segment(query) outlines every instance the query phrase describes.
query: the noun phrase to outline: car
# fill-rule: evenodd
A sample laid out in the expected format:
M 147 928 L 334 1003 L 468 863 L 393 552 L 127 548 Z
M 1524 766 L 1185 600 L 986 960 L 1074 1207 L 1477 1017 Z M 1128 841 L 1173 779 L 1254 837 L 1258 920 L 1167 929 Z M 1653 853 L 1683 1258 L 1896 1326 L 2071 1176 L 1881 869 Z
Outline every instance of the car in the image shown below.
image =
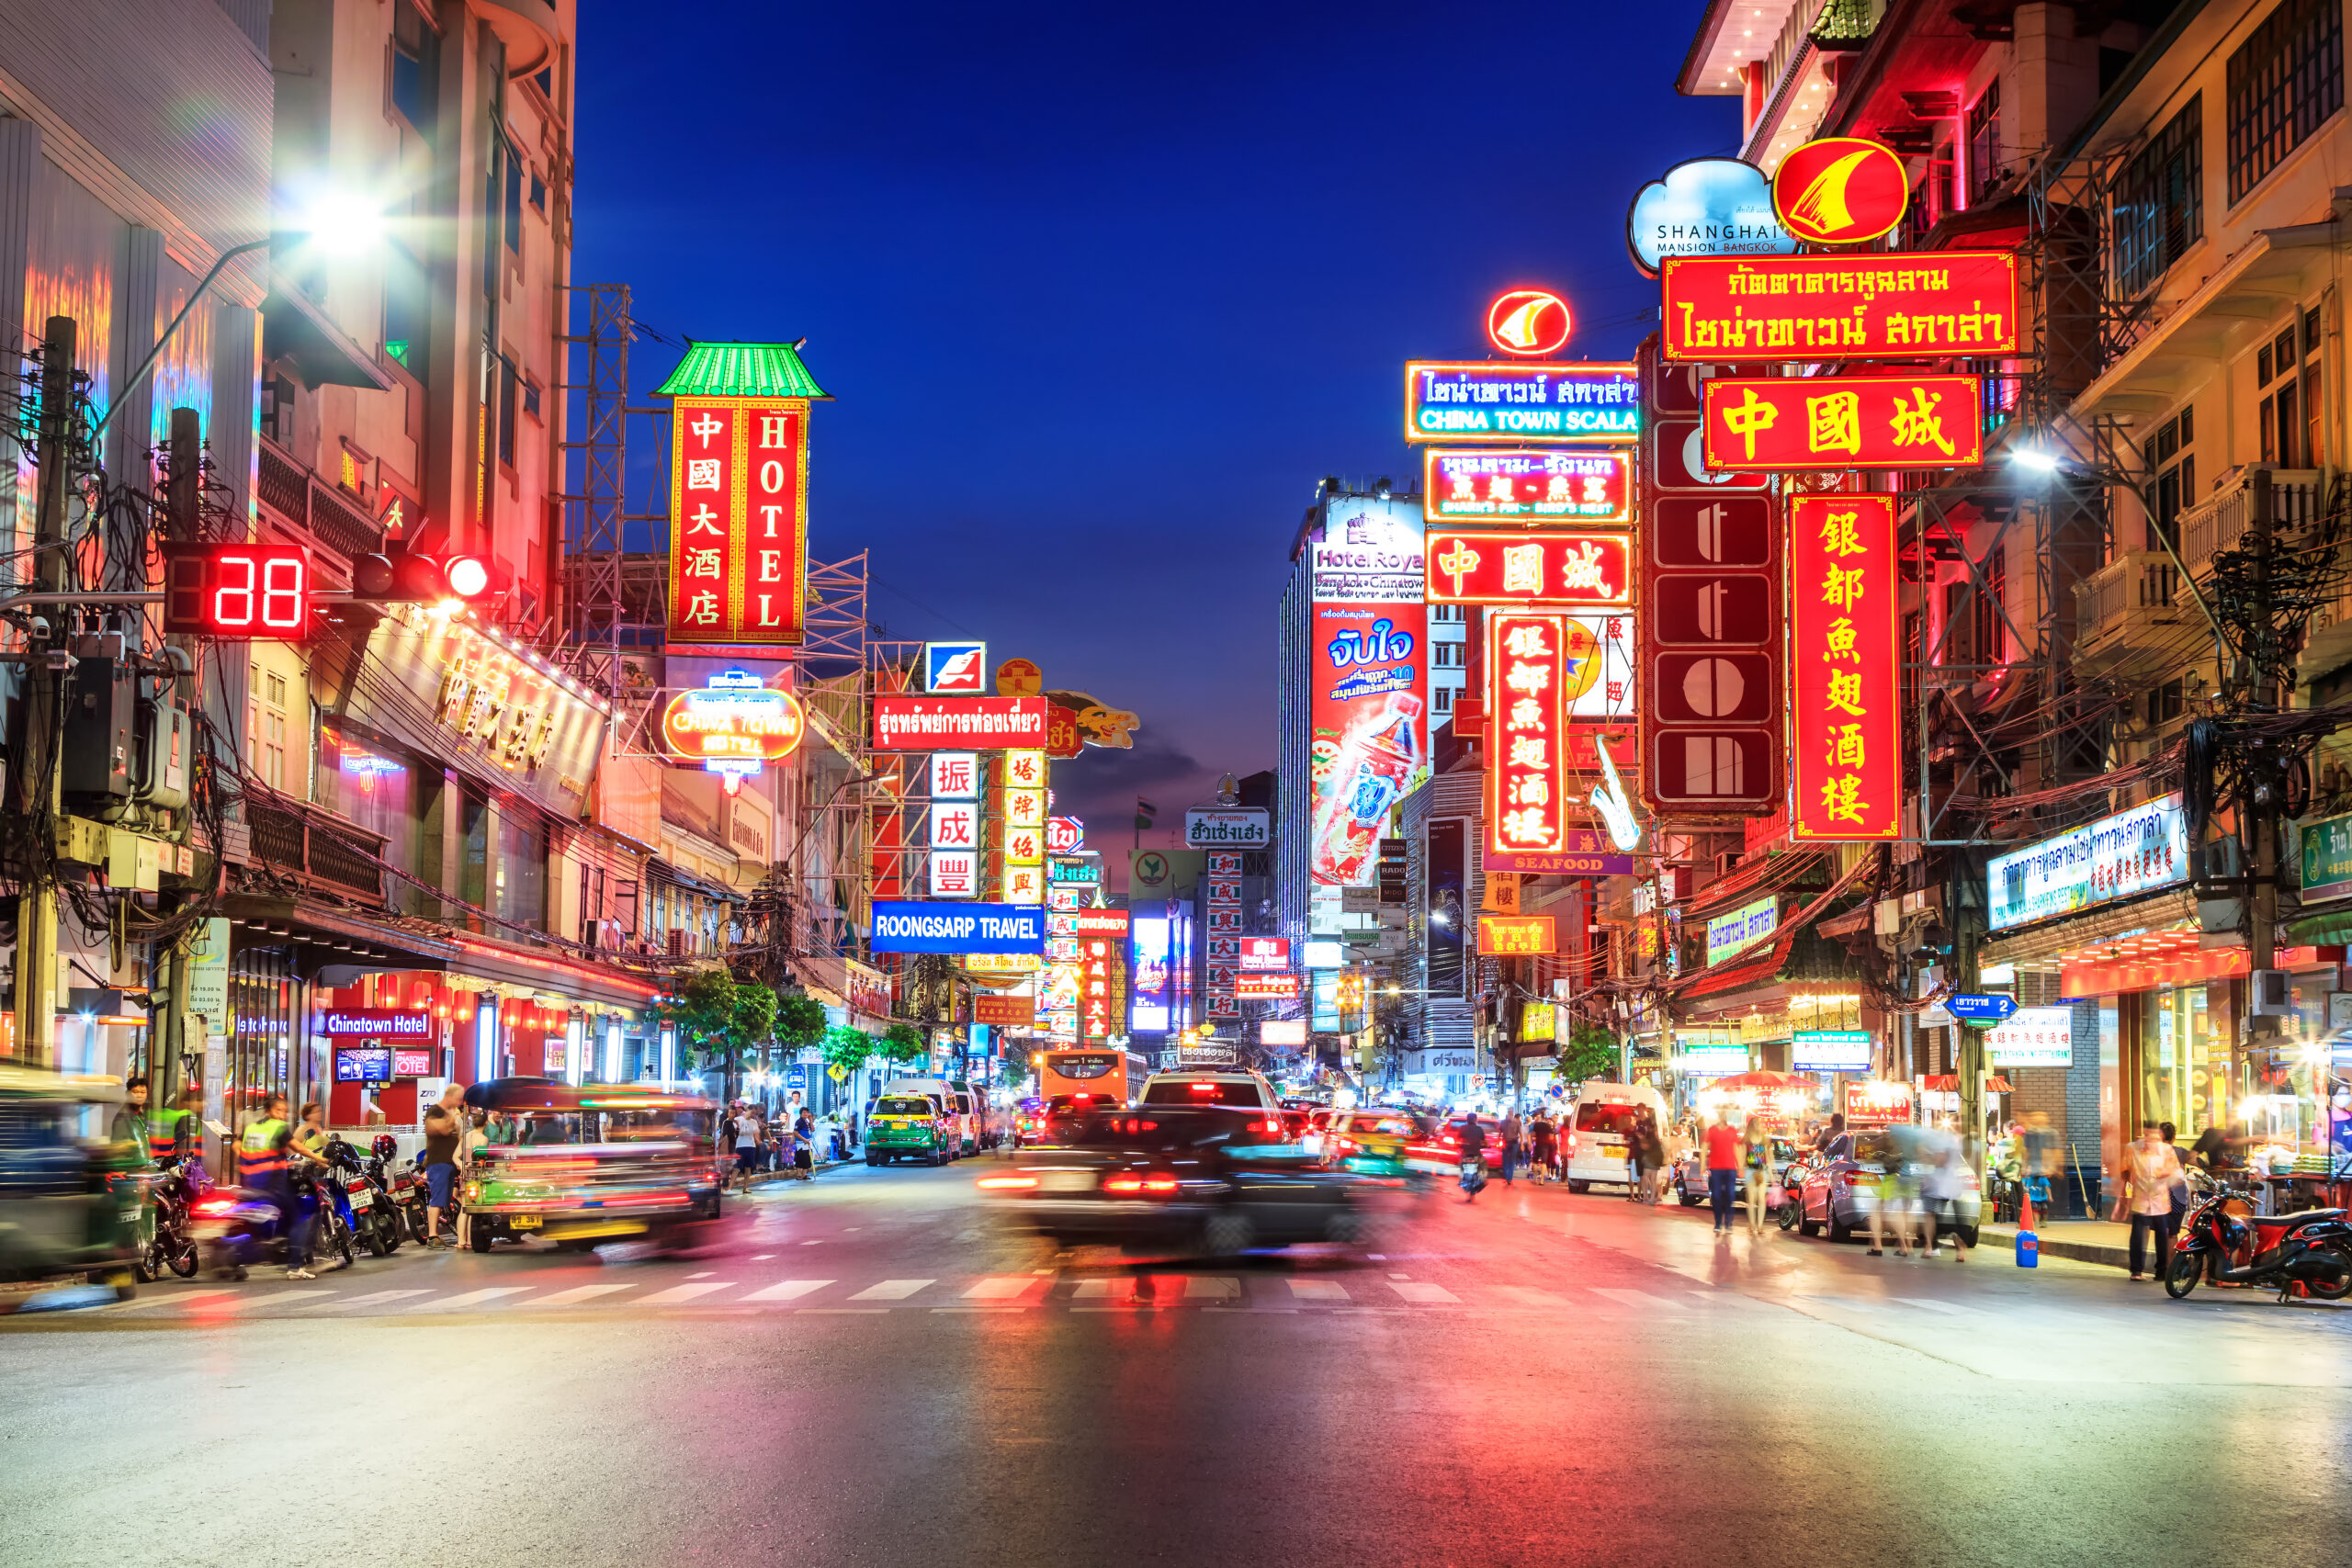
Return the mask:
M 1595 1080 L 1582 1086 L 1574 1113 L 1561 1128 L 1566 1181 L 1571 1192 L 1582 1192 L 1594 1183 L 1629 1185 L 1631 1181 L 1632 1138 L 1641 1111 L 1648 1108 L 1662 1130 L 1670 1120 L 1663 1099 L 1651 1087 Z
M 1416 1167 L 1447 1175 L 1458 1175 L 1460 1169 L 1463 1124 L 1470 1119 L 1467 1115 L 1435 1121 L 1432 1135 L 1415 1141 L 1407 1151 L 1408 1163 Z M 1476 1118 L 1485 1132 L 1485 1140 L 1480 1155 L 1488 1170 L 1500 1173 L 1503 1147 L 1498 1119 L 1481 1114 Z
M 1125 1102 L 1114 1095 L 1087 1092 L 1056 1094 L 1046 1099 L 1037 1116 L 1035 1135 L 1023 1137 L 1024 1145 L 1065 1144 L 1089 1116 L 1125 1108 Z
M 1087 1117 L 1062 1146 L 1022 1151 L 1010 1171 L 980 1179 L 977 1186 L 1008 1224 L 1065 1245 L 1109 1244 L 1135 1249 L 1172 1248 L 1213 1257 L 1308 1242 L 1364 1246 L 1396 1186 L 1329 1167 L 1301 1150 L 1279 1117 L 1249 1106 L 1143 1105 Z
M 1684 1207 L 1697 1207 L 1709 1201 L 1704 1147 L 1701 1143 L 1675 1164 L 1670 1188 Z M 1792 1139 L 1776 1134 L 1772 1138 L 1772 1169 L 1782 1174 L 1797 1159 L 1799 1151 Z M 1739 1182 L 1736 1184 L 1736 1202 L 1745 1206 L 1745 1177 L 1743 1172 Z
M 929 1094 L 887 1092 L 876 1101 L 866 1125 L 865 1163 L 871 1167 L 890 1164 L 906 1157 L 934 1166 L 944 1165 L 956 1156 L 960 1128 L 957 1117 Z
M 1197 1069 L 1156 1073 L 1147 1078 L 1136 1105 L 1220 1104 L 1257 1109 L 1278 1115 L 1283 1107 L 1270 1082 L 1261 1074 L 1243 1068 Z
M 1801 1164 L 1792 1181 L 1795 1189 L 1791 1200 L 1797 1209 L 1796 1230 L 1810 1237 L 1826 1229 L 1831 1242 L 1845 1242 L 1857 1231 L 1868 1232 L 1876 1199 L 1876 1188 L 1886 1168 L 1875 1160 L 1815 1156 Z M 1962 1191 L 1955 1201 L 1955 1229 L 1963 1244 L 1973 1247 L 1977 1243 L 1981 1216 L 1981 1192 L 1973 1173 L 1963 1168 Z

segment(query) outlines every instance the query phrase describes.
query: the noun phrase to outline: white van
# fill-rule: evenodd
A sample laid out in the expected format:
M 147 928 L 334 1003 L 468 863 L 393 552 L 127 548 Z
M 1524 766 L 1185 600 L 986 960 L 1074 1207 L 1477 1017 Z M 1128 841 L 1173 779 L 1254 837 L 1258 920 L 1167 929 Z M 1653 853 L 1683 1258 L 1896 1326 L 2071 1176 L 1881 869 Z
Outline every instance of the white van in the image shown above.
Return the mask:
M 1631 1184 L 1632 1139 L 1638 1112 L 1646 1108 L 1652 1114 L 1662 1135 L 1670 1123 L 1670 1112 L 1661 1094 L 1647 1086 L 1592 1081 L 1583 1084 L 1570 1125 L 1564 1130 L 1566 1180 L 1572 1193 L 1584 1191 L 1591 1183 Z
M 892 1078 L 882 1090 L 885 1095 L 917 1095 L 930 1098 L 938 1105 L 941 1116 L 952 1118 L 958 1134 L 950 1152 L 951 1159 L 978 1152 L 981 1145 L 981 1116 L 975 1104 L 975 1095 L 967 1084 L 935 1077 Z

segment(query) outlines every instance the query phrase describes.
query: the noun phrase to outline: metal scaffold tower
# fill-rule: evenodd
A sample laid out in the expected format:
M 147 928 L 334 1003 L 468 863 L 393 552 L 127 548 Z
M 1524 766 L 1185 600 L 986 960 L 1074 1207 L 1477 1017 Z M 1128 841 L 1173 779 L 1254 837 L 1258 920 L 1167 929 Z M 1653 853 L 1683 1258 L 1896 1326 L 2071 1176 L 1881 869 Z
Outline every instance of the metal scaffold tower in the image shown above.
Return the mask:
M 584 314 L 584 332 L 564 334 L 562 398 L 579 398 L 574 438 L 561 443 L 566 489 L 563 497 L 566 614 L 562 618 L 563 651 L 574 675 L 616 702 L 621 694 L 622 630 L 627 615 L 623 579 L 629 344 L 633 336 L 629 287 L 619 283 L 566 287 L 567 326 L 575 313 Z

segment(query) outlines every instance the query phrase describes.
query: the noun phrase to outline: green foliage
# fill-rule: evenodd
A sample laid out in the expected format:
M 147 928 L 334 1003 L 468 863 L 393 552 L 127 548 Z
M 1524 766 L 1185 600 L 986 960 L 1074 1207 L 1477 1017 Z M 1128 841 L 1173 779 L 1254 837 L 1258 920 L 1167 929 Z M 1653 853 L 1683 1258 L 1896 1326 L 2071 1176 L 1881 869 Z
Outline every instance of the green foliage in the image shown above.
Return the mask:
M 998 1076 L 999 1086 L 1007 1089 L 1017 1089 L 1026 1086 L 1030 1077 L 1030 1070 L 1024 1059 L 1018 1055 L 1007 1055 L 1001 1060 Z
M 797 1050 L 820 1043 L 828 1037 L 829 1027 L 823 1004 L 801 991 L 796 990 L 780 996 L 774 1025 L 774 1033 L 779 1043 L 789 1049 Z
M 876 1049 L 886 1059 L 895 1064 L 906 1064 L 928 1061 L 930 1051 L 924 1033 L 910 1023 L 902 1021 L 892 1023 L 878 1043 Z
M 739 983 L 724 967 L 714 966 L 691 971 L 677 980 L 673 998 L 656 1009 L 659 1024 L 676 1030 L 682 1050 L 697 1066 L 724 1066 L 731 1068 L 749 1052 L 761 1046 L 772 1036 L 778 1010 L 778 995 L 768 986 L 755 982 Z
M 820 1041 L 827 1064 L 852 1072 L 861 1069 L 877 1046 L 872 1037 L 859 1030 L 837 1025 L 824 1029 Z
M 1621 1064 L 1618 1043 L 1607 1031 L 1590 1023 L 1578 1022 L 1574 1028 L 1570 1040 L 1560 1047 L 1555 1058 L 1555 1073 L 1565 1081 L 1580 1082 L 1615 1074 Z

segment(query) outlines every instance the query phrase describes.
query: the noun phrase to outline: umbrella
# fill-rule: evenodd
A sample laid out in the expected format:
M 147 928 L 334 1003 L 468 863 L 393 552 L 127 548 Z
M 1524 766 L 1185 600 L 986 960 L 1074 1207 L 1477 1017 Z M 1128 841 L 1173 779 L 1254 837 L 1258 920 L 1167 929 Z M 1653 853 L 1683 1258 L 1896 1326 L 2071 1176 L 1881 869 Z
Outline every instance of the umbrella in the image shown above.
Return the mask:
M 1796 1089 L 1811 1090 L 1819 1087 L 1816 1080 L 1806 1077 L 1759 1070 L 1714 1080 L 1710 1087 L 1719 1089 L 1762 1089 L 1766 1090 Z

